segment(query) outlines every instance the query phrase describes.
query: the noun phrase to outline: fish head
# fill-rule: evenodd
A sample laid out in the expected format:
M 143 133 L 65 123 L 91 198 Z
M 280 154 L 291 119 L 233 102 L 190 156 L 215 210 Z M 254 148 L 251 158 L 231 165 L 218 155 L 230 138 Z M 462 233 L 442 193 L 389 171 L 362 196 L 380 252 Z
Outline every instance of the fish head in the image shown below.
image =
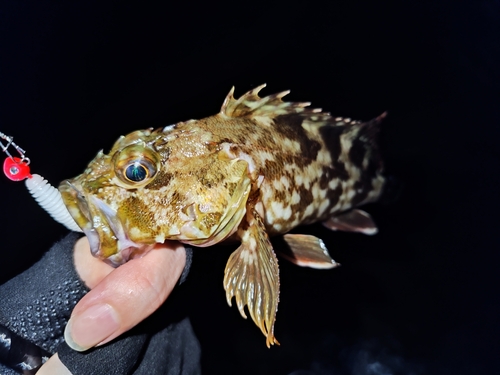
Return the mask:
M 117 140 L 108 155 L 100 151 L 83 173 L 74 178 L 62 181 L 59 190 L 68 211 L 89 239 L 92 254 L 115 267 L 133 258 L 142 256 L 157 244 L 171 239 L 198 246 L 209 246 L 225 239 L 235 232 L 245 213 L 246 202 L 250 191 L 250 180 L 247 174 L 247 163 L 242 160 L 227 160 L 212 152 L 208 156 L 182 152 L 182 137 L 165 137 L 162 132 L 149 129 L 134 132 Z

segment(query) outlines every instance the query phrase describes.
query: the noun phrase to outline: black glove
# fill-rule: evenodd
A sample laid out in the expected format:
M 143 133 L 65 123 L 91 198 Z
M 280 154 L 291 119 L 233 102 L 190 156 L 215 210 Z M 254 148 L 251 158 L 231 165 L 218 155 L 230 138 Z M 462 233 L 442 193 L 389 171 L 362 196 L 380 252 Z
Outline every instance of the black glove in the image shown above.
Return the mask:
M 65 344 L 63 336 L 65 326 L 75 305 L 88 291 L 74 269 L 73 260 L 73 247 L 79 235 L 72 233 L 52 247 L 37 264 L 0 287 L 0 374 L 7 375 L 22 373 L 31 374 L 51 355 L 58 351 L 60 359 L 74 375 L 105 374 L 200 374 L 200 348 L 189 321 L 174 303 L 176 298 L 174 291 L 167 302 L 150 317 L 133 329 L 109 343 L 82 353 L 74 351 Z M 191 262 L 193 252 L 187 248 L 186 267 L 181 277 L 181 282 L 186 278 Z

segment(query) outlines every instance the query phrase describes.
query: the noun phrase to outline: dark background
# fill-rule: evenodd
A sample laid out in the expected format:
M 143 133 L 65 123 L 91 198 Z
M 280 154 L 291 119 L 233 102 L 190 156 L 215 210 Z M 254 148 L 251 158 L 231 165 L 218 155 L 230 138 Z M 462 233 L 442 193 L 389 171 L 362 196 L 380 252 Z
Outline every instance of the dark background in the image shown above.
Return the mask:
M 330 232 L 318 225 L 302 229 L 324 239 L 331 254 L 343 267 L 329 271 L 302 269 L 281 261 L 281 298 L 275 331 L 282 347 L 265 348 L 265 340 L 253 323 L 240 318 L 236 308 L 227 307 L 222 286 L 223 268 L 232 248 L 217 247 L 197 250 L 184 301 L 191 306 L 193 325 L 202 345 L 205 374 L 498 374 L 499 341 L 498 274 L 499 129 L 500 1 L 356 1 L 306 2 L 301 5 L 263 1 L 221 4 L 215 2 L 162 5 L 158 2 L 104 1 L 4 1 L 0 4 L 0 131 L 12 136 L 32 160 L 31 168 L 54 184 L 80 173 L 101 147 L 107 152 L 118 136 L 140 128 L 156 127 L 216 113 L 232 84 L 238 95 L 261 83 L 268 83 L 267 94 L 291 88 L 290 100 L 310 101 L 335 115 L 367 120 L 387 110 L 390 114 L 383 125 L 382 142 L 388 173 L 404 182 L 404 192 L 395 203 L 368 205 L 381 230 L 375 237 Z M 65 231 L 34 203 L 22 185 L 0 177 L 2 238 L 1 282 L 31 266 Z

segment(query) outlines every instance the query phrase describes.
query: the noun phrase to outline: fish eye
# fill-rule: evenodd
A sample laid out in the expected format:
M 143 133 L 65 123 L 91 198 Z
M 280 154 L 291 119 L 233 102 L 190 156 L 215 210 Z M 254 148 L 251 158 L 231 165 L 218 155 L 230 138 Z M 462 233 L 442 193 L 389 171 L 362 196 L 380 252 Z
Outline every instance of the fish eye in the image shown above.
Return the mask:
M 131 182 L 140 182 L 148 178 L 149 172 L 147 168 L 139 162 L 137 162 L 137 161 L 133 163 L 128 165 L 125 169 L 124 174 L 125 178 Z
M 128 184 L 135 184 L 150 180 L 155 175 L 157 170 L 156 165 L 152 163 L 148 158 L 142 157 L 129 160 L 124 163 L 116 168 L 117 175 L 122 181 Z
M 133 144 L 122 149 L 113 156 L 113 161 L 115 174 L 127 187 L 136 188 L 148 184 L 155 176 L 160 168 L 159 159 L 159 155 L 151 149 L 141 144 Z

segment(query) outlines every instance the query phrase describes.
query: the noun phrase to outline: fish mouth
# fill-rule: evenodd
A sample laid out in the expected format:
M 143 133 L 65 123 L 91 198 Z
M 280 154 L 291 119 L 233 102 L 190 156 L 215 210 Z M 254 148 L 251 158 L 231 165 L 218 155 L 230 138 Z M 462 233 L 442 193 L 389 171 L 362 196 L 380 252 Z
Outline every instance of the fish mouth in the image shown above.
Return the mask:
M 113 208 L 97 197 L 90 195 L 86 198 L 75 182 L 65 180 L 60 184 L 59 188 L 64 202 L 70 214 L 88 238 L 92 254 L 109 264 L 116 267 L 124 263 L 133 258 L 142 256 L 154 247 L 154 244 L 148 244 L 138 243 L 130 239 L 126 229 Z

